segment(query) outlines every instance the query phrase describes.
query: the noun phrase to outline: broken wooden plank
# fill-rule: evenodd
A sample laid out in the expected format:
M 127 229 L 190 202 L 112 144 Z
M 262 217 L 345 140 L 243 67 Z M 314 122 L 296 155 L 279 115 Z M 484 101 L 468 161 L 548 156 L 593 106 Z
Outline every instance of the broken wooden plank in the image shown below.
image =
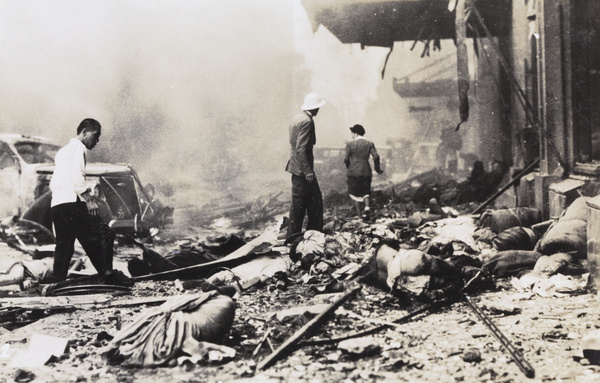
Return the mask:
M 143 305 L 156 305 L 164 303 L 168 297 L 141 297 L 143 298 L 129 299 L 116 299 L 112 301 L 108 304 L 108 307 L 129 307 Z
M 253 357 L 257 355 L 264 342 L 266 342 L 271 332 L 271 329 L 268 329 L 260 340 L 253 352 L 252 355 Z
M 91 306 L 102 307 L 127 307 L 140 305 L 161 304 L 166 301 L 166 297 L 151 297 L 132 299 L 115 299 L 112 296 L 104 294 L 94 294 L 90 295 L 82 295 L 51 297 L 31 297 L 9 298 L 0 298 L 0 309 L 16 308 L 30 310 L 52 310 L 75 309 L 86 309 Z
M 0 307 L 5 308 L 11 307 L 12 308 L 37 309 L 68 308 L 72 308 L 83 305 L 89 305 L 104 304 L 110 302 L 111 296 L 104 294 L 94 294 L 90 295 L 67 296 L 57 297 L 31 297 L 9 298 L 0 298 Z
M 305 340 L 300 343 L 301 346 L 310 346 L 331 344 L 350 339 L 359 338 L 364 336 L 371 335 L 389 327 L 388 325 L 382 324 L 383 325 L 374 326 L 362 331 L 356 331 L 345 334 L 338 337 L 326 338 L 321 338 L 315 339 Z
M 361 286 L 357 286 L 346 293 L 322 312 L 305 325 L 293 335 L 271 354 L 257 365 L 257 370 L 262 370 L 268 368 L 278 360 L 286 356 L 291 352 L 301 339 L 310 334 L 323 323 L 341 306 L 361 290 Z

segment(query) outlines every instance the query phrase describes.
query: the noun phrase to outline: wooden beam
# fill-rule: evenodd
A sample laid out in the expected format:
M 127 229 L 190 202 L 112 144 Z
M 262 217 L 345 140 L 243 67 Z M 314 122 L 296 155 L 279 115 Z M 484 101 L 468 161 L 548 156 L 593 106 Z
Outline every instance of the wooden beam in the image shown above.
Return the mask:
M 0 310 L 9 309 L 40 310 L 89 309 L 92 305 L 99 308 L 120 307 L 128 307 L 142 305 L 150 305 L 161 304 L 165 302 L 168 297 L 156 297 L 116 299 L 112 296 L 104 294 L 93 294 L 91 295 L 80 295 L 53 297 L 30 297 L 8 298 L 0 298 Z
M 361 285 L 352 289 L 339 298 L 339 299 L 331 304 L 322 312 L 305 325 L 271 354 L 257 365 L 257 371 L 268 368 L 278 360 L 286 356 L 291 353 L 300 340 L 306 336 L 311 335 L 313 331 L 326 322 L 329 316 L 334 313 L 337 309 L 361 290 Z

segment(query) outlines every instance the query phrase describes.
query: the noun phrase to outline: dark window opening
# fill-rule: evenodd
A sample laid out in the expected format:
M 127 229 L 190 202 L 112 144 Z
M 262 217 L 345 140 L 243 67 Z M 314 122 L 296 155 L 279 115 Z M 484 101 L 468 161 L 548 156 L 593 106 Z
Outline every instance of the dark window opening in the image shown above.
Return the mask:
M 136 215 L 140 216 L 140 208 L 135 183 L 133 177 L 103 176 L 100 179 L 100 187 L 112 212 L 113 218 L 121 220 L 134 219 Z
M 571 34 L 572 69 L 573 121 L 574 125 L 575 155 L 576 161 L 583 163 L 600 160 L 600 113 L 597 106 L 600 102 L 600 49 L 600 2 L 596 0 L 574 0 L 573 5 L 572 27 Z

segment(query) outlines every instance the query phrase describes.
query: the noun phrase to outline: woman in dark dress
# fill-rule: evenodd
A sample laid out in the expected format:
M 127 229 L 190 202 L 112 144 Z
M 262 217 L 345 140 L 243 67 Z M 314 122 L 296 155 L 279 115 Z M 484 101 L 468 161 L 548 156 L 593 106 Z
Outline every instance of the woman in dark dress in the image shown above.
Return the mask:
M 380 158 L 373 143 L 364 139 L 365 129 L 359 124 L 350 127 L 353 140 L 347 143 L 344 161 L 347 168 L 347 177 L 348 191 L 351 199 L 353 200 L 357 215 L 361 218 L 368 219 L 370 208 L 370 201 L 372 174 L 371 168 L 369 162 L 369 157 L 372 156 L 375 170 L 379 174 L 384 173 L 380 167 Z M 364 211 L 361 207 L 364 202 Z

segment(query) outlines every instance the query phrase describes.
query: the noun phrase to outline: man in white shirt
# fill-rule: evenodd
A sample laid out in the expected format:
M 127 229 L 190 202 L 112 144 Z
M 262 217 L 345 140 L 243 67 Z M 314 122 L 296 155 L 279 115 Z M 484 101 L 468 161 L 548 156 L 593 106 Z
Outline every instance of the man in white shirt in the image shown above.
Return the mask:
M 51 209 L 56 239 L 56 244 L 54 256 L 54 277 L 60 280 L 66 280 L 69 264 L 74 252 L 74 243 L 77 238 L 94 266 L 100 275 L 108 275 L 112 269 L 112 257 L 107 254 L 106 248 L 114 244 L 104 244 L 101 236 L 94 232 L 90 217 L 98 215 L 98 206 L 92 198 L 91 192 L 86 183 L 86 157 L 87 151 L 93 149 L 99 141 L 101 133 L 101 126 L 99 122 L 93 119 L 84 119 L 77 128 L 77 136 L 71 139 L 69 143 L 58 151 L 55 158 L 55 169 L 50 184 L 50 188 L 52 192 Z

